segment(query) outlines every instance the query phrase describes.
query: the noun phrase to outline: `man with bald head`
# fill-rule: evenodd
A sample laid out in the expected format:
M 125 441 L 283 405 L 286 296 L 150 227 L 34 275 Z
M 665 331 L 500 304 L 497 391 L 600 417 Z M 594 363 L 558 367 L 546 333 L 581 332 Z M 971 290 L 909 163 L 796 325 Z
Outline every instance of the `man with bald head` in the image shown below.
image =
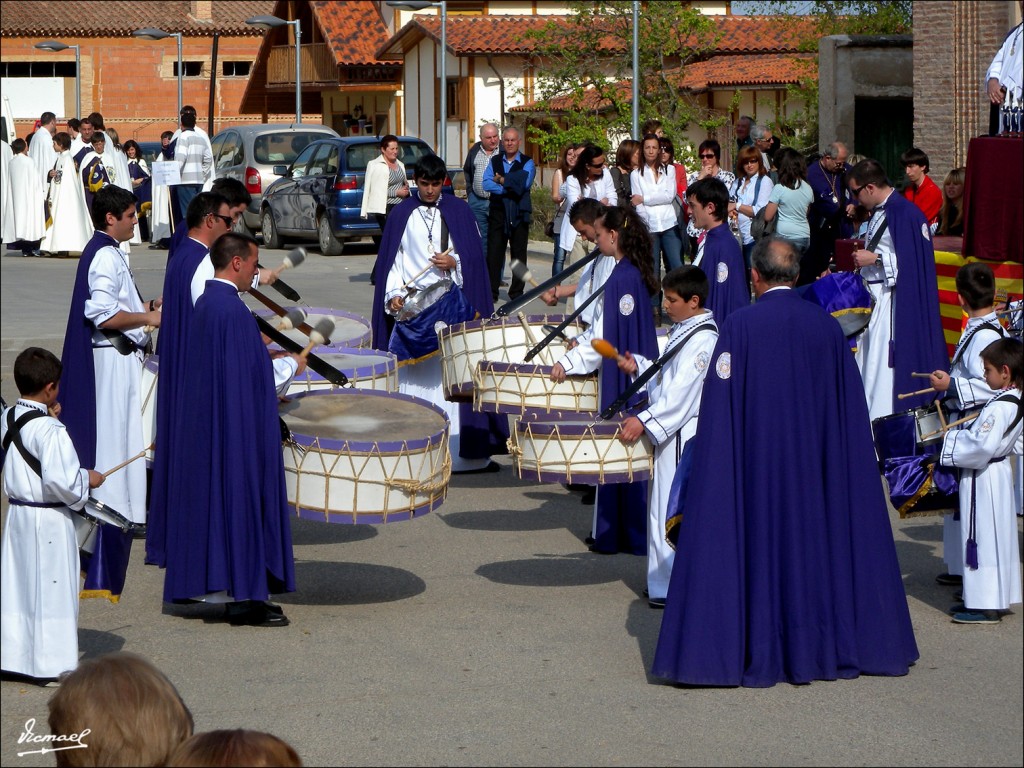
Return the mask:
M 494 123 L 485 123 L 480 129 L 479 134 L 480 140 L 470 149 L 463 168 L 467 195 L 467 201 L 477 222 L 484 251 L 486 255 L 488 236 L 489 192 L 483 188 L 483 174 L 490 161 L 499 152 L 500 134 L 499 127 Z
M 813 200 L 808 214 L 811 236 L 809 250 L 803 261 L 798 286 L 815 281 L 828 266 L 834 255 L 835 241 L 839 238 L 848 238 L 852 236 L 853 230 L 851 215 L 855 206 L 848 193 L 846 178 L 850 168 L 846 161 L 849 154 L 847 147 L 841 142 L 835 141 L 823 147 L 819 160 L 808 165 L 807 178 L 813 193 Z

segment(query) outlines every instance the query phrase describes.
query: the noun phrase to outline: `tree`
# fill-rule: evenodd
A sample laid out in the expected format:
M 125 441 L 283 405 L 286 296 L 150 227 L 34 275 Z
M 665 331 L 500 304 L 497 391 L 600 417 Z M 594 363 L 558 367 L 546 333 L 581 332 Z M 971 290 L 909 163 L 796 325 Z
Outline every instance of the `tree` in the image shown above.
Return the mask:
M 542 73 L 537 82 L 537 110 L 558 115 L 561 121 L 539 128 L 530 126 L 530 140 L 540 146 L 545 156 L 552 159 L 566 143 L 590 140 L 607 147 L 610 137 L 631 134 L 632 110 L 632 65 L 633 3 L 623 0 L 603 0 L 590 2 L 570 1 L 570 17 L 554 19 L 544 26 L 523 36 L 534 44 L 534 64 Z M 696 98 L 677 87 L 683 66 L 714 48 L 719 36 L 714 20 L 681 2 L 644 2 L 639 23 L 639 121 L 657 117 L 669 135 L 680 136 L 692 122 L 712 130 L 726 119 L 709 111 Z

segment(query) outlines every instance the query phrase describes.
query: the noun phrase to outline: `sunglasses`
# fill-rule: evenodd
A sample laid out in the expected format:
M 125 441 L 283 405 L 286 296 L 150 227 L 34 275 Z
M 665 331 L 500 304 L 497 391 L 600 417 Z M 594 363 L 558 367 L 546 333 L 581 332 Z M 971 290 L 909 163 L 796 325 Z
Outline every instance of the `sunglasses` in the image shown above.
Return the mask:
M 713 154 L 702 154 L 698 156 L 703 159 L 715 159 L 716 156 Z
M 850 191 L 854 198 L 858 198 L 861 193 L 868 185 L 864 185 L 860 187 L 851 186 Z
M 233 219 L 229 216 L 211 213 L 210 216 L 221 219 L 224 224 L 230 229 L 234 223 Z

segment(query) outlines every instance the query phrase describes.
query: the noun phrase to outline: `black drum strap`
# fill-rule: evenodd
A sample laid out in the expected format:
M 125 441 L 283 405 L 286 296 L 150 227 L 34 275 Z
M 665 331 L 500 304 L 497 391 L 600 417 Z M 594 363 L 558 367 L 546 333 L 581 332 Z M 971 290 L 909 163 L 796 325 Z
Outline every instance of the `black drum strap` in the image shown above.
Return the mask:
M 8 431 L 3 440 L 2 446 L 5 453 L 13 443 L 30 469 L 41 478 L 42 477 L 40 461 L 28 451 L 22 440 L 20 430 L 28 422 L 47 415 L 33 408 L 15 420 L 14 415 L 14 407 L 7 412 L 7 421 Z

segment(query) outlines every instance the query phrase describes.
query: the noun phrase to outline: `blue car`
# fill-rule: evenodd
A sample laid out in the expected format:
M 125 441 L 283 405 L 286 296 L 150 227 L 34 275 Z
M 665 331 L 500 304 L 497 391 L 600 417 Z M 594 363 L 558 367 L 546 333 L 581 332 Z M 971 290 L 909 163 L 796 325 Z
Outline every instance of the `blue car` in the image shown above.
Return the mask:
M 282 175 L 264 193 L 261 205 L 261 226 L 264 243 L 268 248 L 281 248 L 286 241 L 318 241 L 323 255 L 340 255 L 347 240 L 371 237 L 378 242 L 381 232 L 374 217 L 360 218 L 360 213 L 367 162 L 380 155 L 379 140 L 373 136 L 317 140 L 305 147 L 290 166 L 274 166 L 274 173 Z M 427 143 L 417 137 L 399 136 L 400 151 L 398 159 L 405 165 L 411 187 L 414 168 L 421 158 L 434 153 Z M 450 179 L 444 183 L 450 187 Z

